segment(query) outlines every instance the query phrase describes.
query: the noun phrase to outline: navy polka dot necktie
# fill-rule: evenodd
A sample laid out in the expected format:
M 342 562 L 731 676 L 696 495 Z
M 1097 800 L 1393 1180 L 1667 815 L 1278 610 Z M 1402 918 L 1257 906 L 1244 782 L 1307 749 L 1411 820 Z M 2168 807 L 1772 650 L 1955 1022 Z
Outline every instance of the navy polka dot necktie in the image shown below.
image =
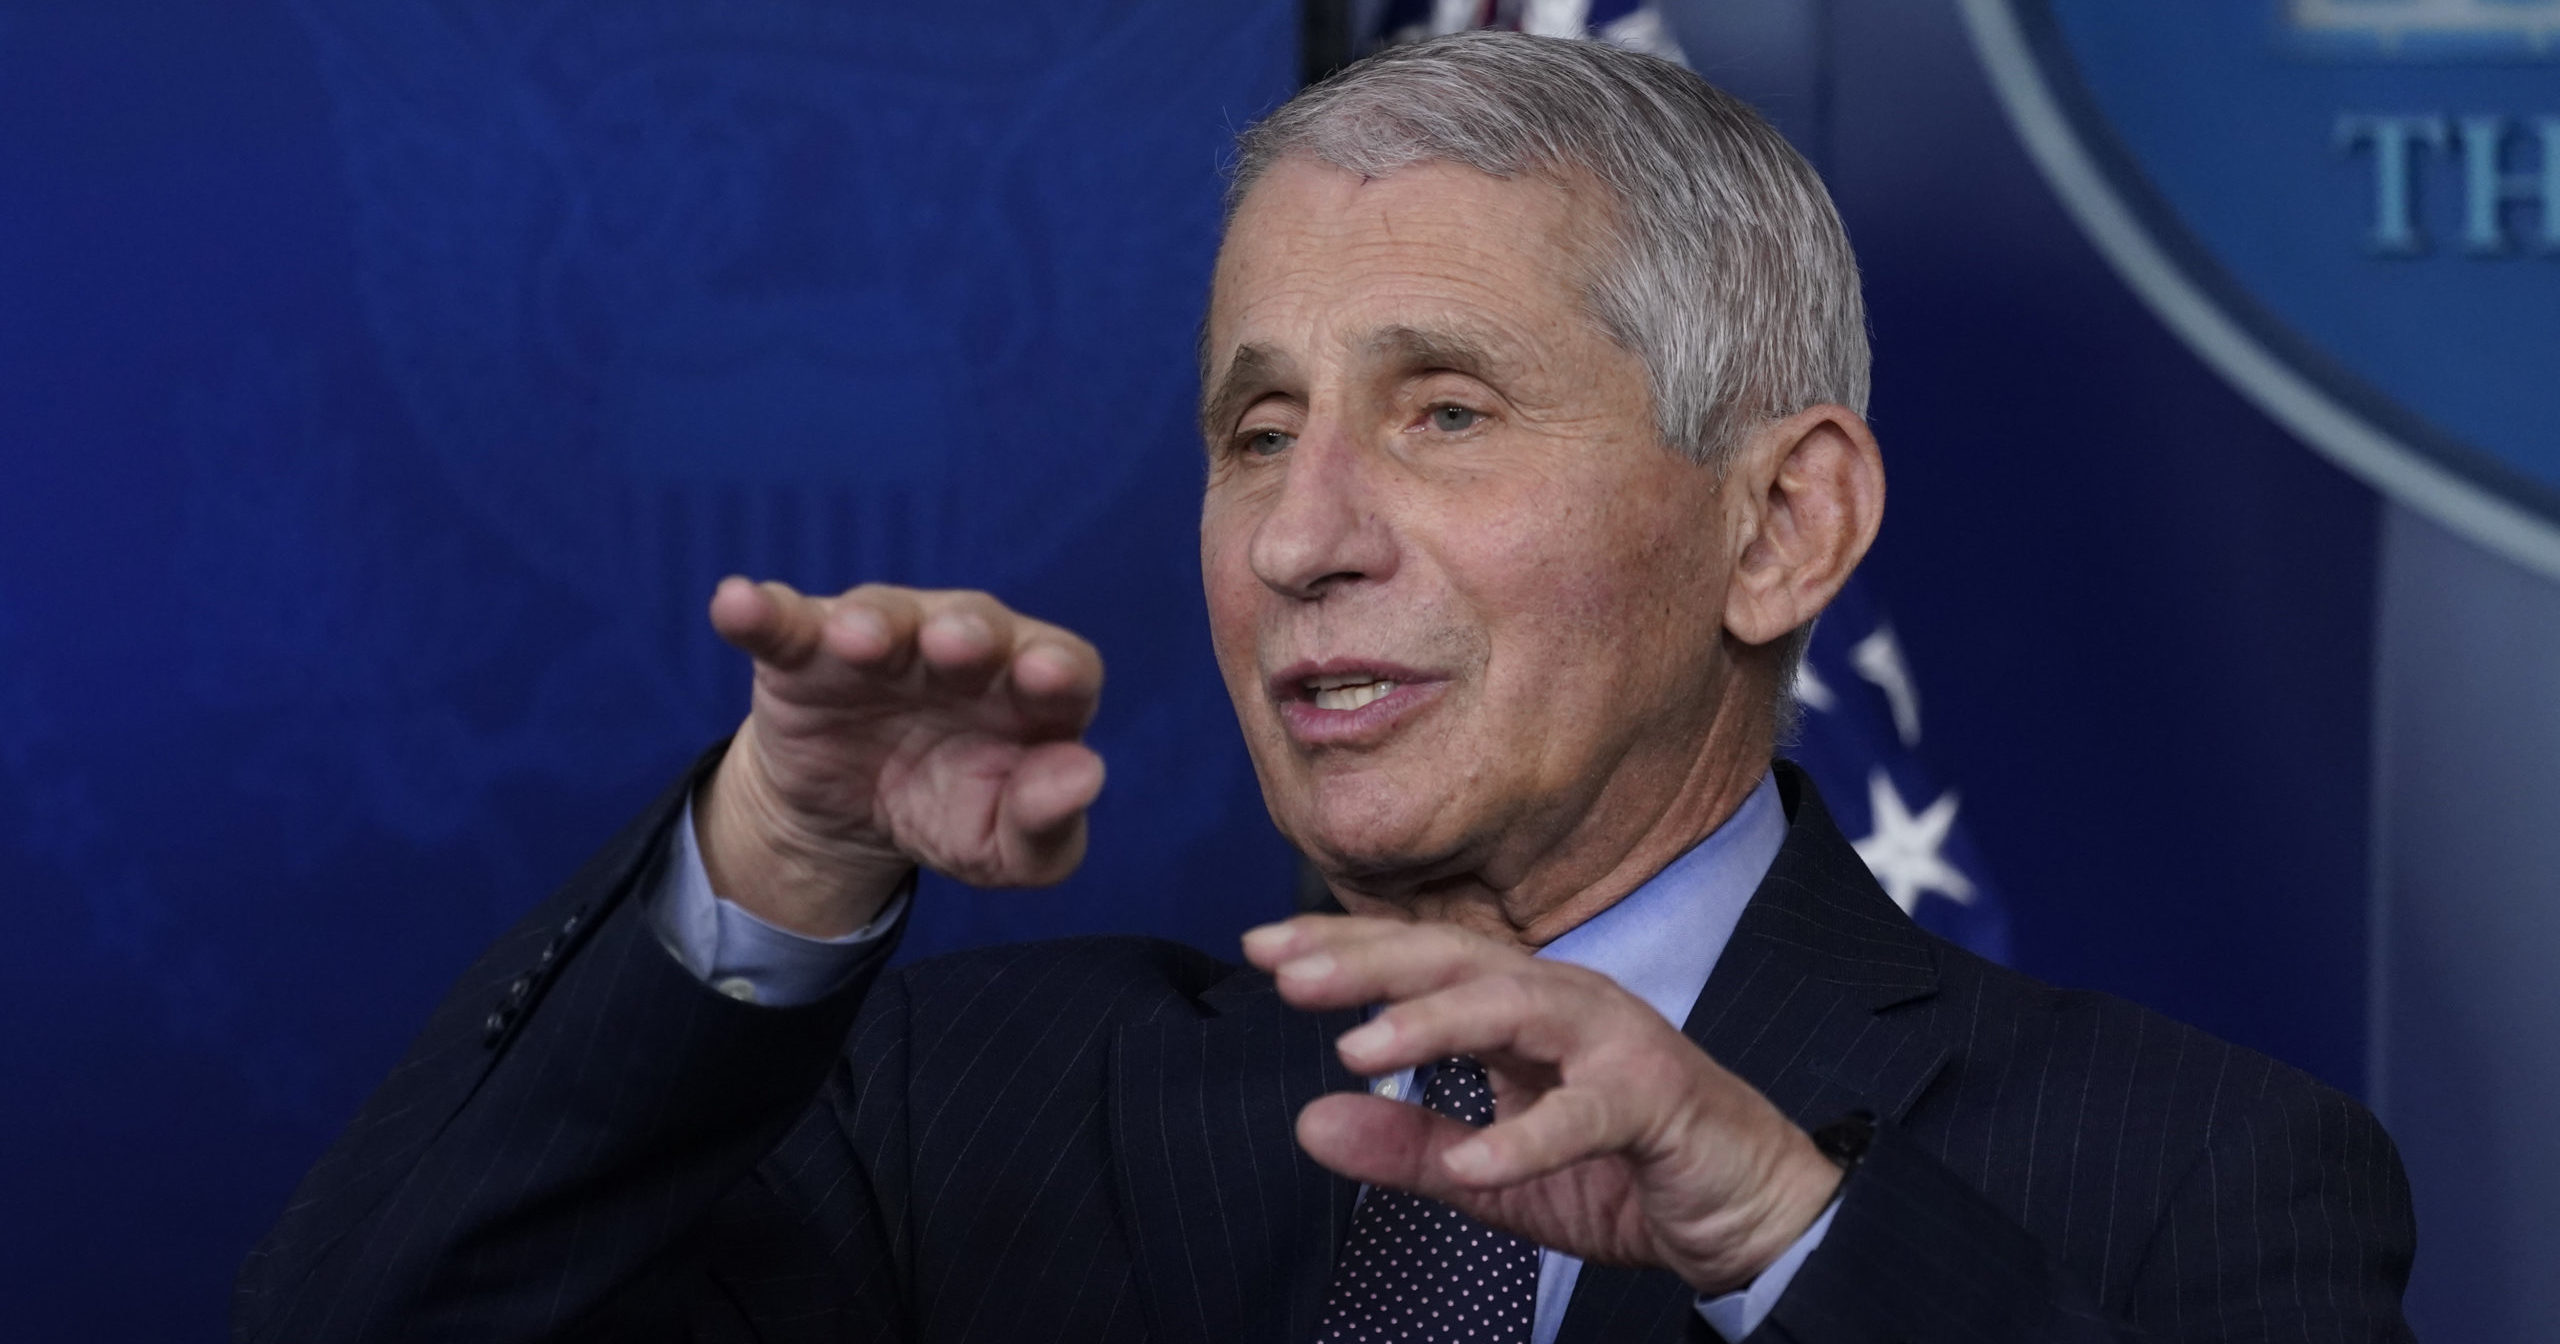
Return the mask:
M 1539 1264 L 1538 1247 L 1523 1239 L 1488 1227 L 1448 1206 L 1402 1191 L 1372 1186 L 1354 1213 L 1346 1245 L 1336 1268 L 1316 1337 L 1319 1342 L 1457 1341 L 1461 1344 L 1527 1344 L 1531 1337 Z M 1436 1063 L 1422 1101 L 1429 1109 L 1479 1127 L 1493 1119 L 1493 1097 L 1481 1064 L 1472 1058 L 1450 1058 Z

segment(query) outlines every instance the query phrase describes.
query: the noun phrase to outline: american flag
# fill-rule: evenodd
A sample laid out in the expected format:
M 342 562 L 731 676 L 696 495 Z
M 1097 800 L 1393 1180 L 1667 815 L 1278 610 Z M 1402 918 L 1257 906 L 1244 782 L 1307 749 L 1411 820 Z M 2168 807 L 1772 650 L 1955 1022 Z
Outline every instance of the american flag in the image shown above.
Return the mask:
M 2011 950 L 2007 912 L 1961 819 L 1961 796 L 1923 756 L 1926 728 L 1921 694 L 1896 628 L 1855 575 L 1818 622 L 1796 688 L 1803 714 L 1797 736 L 1782 752 L 1807 769 L 1835 818 L 1889 895 L 1922 925 L 1980 955 L 2005 963 Z M 1550 36 L 1588 37 L 1686 63 L 1674 34 L 1653 5 L 1636 0 L 1358 0 L 1350 16 L 1354 55 L 1425 37 L 1480 27 L 1501 27 Z
M 1817 624 L 1796 685 L 1803 721 L 1796 741 L 1783 751 L 1810 773 L 1830 810 L 1888 894 L 1923 926 L 1981 955 L 2005 963 L 2010 951 L 2007 914 L 1961 817 L 1961 797 L 1921 755 L 1926 733 L 1921 696 L 1899 636 L 1860 578 L 1854 575 Z
M 1482 27 L 1499 27 L 1548 36 L 1591 37 L 1672 60 L 1684 58 L 1655 7 L 1637 0 L 1370 0 L 1354 8 L 1355 31 L 1366 37 L 1361 54 L 1401 42 Z

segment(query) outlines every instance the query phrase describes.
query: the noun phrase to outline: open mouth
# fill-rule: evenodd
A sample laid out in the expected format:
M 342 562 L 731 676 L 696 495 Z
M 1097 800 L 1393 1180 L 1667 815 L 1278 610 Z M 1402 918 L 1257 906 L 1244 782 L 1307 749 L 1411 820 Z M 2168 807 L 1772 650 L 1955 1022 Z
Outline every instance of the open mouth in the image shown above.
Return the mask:
M 1319 709 L 1334 711 L 1358 710 L 1391 694 L 1400 683 L 1366 671 L 1304 678 L 1299 685 L 1305 699 Z
M 1299 662 L 1273 675 L 1267 685 L 1291 738 L 1305 746 L 1363 747 L 1384 742 L 1447 688 L 1445 677 L 1384 662 L 1344 659 Z

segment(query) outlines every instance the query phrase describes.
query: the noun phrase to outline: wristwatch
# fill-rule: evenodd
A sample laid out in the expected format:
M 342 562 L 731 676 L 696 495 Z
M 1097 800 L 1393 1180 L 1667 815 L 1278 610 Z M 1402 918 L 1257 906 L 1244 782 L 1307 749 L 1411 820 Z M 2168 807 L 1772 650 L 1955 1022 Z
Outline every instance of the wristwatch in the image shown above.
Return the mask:
M 1870 1112 L 1860 1108 L 1811 1132 L 1810 1137 L 1818 1151 L 1840 1168 L 1844 1176 L 1853 1171 L 1867 1153 L 1875 1134 L 1875 1116 Z

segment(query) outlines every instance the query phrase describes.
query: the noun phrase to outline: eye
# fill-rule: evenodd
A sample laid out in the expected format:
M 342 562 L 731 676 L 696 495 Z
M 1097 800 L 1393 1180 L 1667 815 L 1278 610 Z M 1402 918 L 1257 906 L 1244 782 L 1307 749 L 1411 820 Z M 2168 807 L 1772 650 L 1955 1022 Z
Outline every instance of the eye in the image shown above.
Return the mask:
M 1243 435 L 1239 442 L 1243 450 L 1255 456 L 1264 457 L 1276 455 L 1291 445 L 1293 436 L 1276 429 L 1264 429 Z
M 1481 413 L 1465 407 L 1451 404 L 1443 404 L 1432 408 L 1428 413 L 1429 421 L 1433 428 L 1448 433 L 1458 433 L 1472 428 L 1484 418 Z

